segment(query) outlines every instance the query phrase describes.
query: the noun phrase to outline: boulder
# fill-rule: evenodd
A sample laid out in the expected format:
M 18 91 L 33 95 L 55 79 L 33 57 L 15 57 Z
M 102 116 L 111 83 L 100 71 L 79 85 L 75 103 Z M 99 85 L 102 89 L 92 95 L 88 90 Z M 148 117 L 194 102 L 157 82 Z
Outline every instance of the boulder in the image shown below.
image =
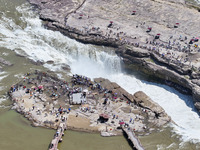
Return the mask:
M 102 87 L 106 89 L 110 90 L 114 93 L 117 93 L 117 96 L 126 100 L 133 102 L 133 96 L 130 94 L 116 83 L 114 82 L 109 81 L 108 79 L 100 78 L 95 78 L 94 81 L 101 84 Z
M 63 64 L 62 69 L 66 71 L 70 71 L 70 66 L 68 65 L 64 65 Z
M 149 96 L 147 96 L 144 92 L 140 91 L 136 92 L 133 96 L 134 102 L 139 106 L 150 110 L 155 113 L 155 115 L 158 119 L 158 117 L 167 115 L 162 107 L 155 102 L 151 100 Z
M 197 102 L 194 104 L 197 109 L 200 110 L 200 102 Z
M 52 60 L 50 60 L 45 63 L 49 64 L 54 64 L 54 61 Z
M 133 95 L 134 100 L 136 103 L 137 104 L 140 106 L 145 107 L 143 108 L 147 108 L 153 111 L 154 112 L 161 113 L 165 110 L 155 102 L 151 100 L 149 96 L 147 96 L 144 92 L 140 91 L 139 91 L 137 92 Z
M 132 47 L 128 47 L 125 51 L 124 53 L 128 55 L 141 58 L 144 57 L 149 57 L 150 56 L 150 52 L 147 50 L 134 47 L 130 48 Z
M 147 96 L 144 92 L 140 91 L 137 92 L 133 95 L 133 96 L 135 103 L 139 106 L 146 109 L 150 110 L 151 111 L 147 114 L 149 114 L 149 118 L 148 121 L 157 125 L 157 126 L 161 126 L 171 121 L 171 117 L 169 117 L 163 108 L 155 102 L 150 99 L 151 98 Z

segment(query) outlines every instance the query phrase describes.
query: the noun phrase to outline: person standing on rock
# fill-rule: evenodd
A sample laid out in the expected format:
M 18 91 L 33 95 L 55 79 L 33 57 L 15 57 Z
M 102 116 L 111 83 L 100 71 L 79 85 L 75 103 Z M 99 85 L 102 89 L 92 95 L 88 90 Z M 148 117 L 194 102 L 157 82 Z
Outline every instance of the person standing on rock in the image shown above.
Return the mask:
M 132 122 L 132 118 L 131 117 L 129 122 L 131 123 Z

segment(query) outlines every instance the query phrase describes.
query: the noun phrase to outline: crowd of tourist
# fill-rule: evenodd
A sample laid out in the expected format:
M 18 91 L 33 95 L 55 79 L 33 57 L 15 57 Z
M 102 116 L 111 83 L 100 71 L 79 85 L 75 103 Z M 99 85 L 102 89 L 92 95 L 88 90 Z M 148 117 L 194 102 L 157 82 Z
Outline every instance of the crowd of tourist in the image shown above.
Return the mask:
M 93 21 L 87 26 L 83 26 L 79 29 L 82 35 L 88 36 L 91 35 L 95 35 L 95 37 L 102 40 L 107 41 L 110 39 L 112 42 L 114 41 L 120 45 L 124 45 L 125 44 L 144 49 L 148 50 L 148 51 L 153 53 L 162 59 L 163 59 L 166 64 L 167 64 L 171 63 L 181 67 L 186 66 L 192 67 L 195 68 L 195 64 L 192 61 L 189 56 L 192 53 L 196 53 L 200 52 L 199 43 L 198 45 L 199 39 L 198 37 L 192 37 L 190 38 L 186 36 L 180 35 L 178 35 L 180 37 L 176 37 L 177 35 L 171 35 L 168 37 L 168 41 L 162 41 L 160 37 L 163 36 L 168 36 L 166 35 L 162 35 L 159 33 L 155 35 L 151 35 L 151 30 L 157 30 L 153 28 L 148 25 L 144 22 L 135 26 L 135 28 L 139 28 L 139 26 L 146 27 L 146 28 L 142 30 L 145 30 L 148 35 L 149 38 L 146 38 L 146 42 L 141 42 L 141 37 L 133 36 L 128 35 L 128 33 L 124 32 L 117 23 L 116 23 L 112 21 L 108 22 L 107 26 L 103 27 L 93 25 Z M 90 21 L 90 18 L 86 16 L 88 15 L 83 14 L 82 13 L 80 18 L 78 13 L 74 14 L 75 19 L 77 16 L 81 23 L 82 20 L 87 21 L 85 22 Z M 175 28 L 180 28 L 181 25 L 177 22 L 174 26 L 174 30 L 178 30 Z M 66 26 L 69 26 L 67 22 L 66 20 Z M 138 15 L 135 13 L 134 11 L 134 15 Z M 199 70 L 198 66 L 196 69 Z

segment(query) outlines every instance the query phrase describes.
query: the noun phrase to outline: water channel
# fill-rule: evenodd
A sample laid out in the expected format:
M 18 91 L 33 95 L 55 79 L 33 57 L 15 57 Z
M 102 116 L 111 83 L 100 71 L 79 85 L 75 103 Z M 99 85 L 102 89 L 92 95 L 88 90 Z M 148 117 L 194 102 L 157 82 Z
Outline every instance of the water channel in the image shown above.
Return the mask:
M 69 65 L 71 68 L 71 72 L 87 76 L 91 78 L 100 77 L 107 78 L 112 81 L 116 82 L 131 94 L 139 90 L 143 91 L 166 110 L 168 114 L 177 125 L 172 124 L 148 136 L 143 137 L 139 137 L 146 149 L 151 150 L 160 149 L 158 150 L 170 149 L 191 150 L 200 148 L 200 119 L 194 108 L 191 97 L 180 93 L 172 88 L 168 86 L 139 79 L 134 76 L 134 72 L 130 73 L 125 73 L 121 65 L 122 61 L 114 52 L 113 48 L 102 47 L 91 45 L 85 45 L 62 35 L 61 33 L 48 30 L 43 27 L 42 22 L 39 18 L 36 11 L 32 11 L 32 7 L 24 0 L 8 1 L 4 0 L 0 0 L 0 56 L 12 62 L 14 65 L 5 69 L 0 74 L 0 144 L 5 150 L 18 149 L 47 149 L 49 143 L 55 131 L 48 129 L 32 127 L 29 122 L 19 114 L 10 109 L 11 102 L 6 95 L 8 88 L 13 84 L 22 79 L 24 73 L 32 71 L 36 69 L 43 70 L 49 69 L 57 73 L 59 77 L 65 79 L 66 71 L 61 68 Z M 95 149 L 98 150 L 102 149 L 109 150 L 127 150 L 131 149 L 123 136 L 104 138 L 97 134 L 92 134 L 70 131 L 66 131 L 63 143 L 59 145 L 59 149 L 63 150 L 67 148 L 71 150 L 91 150 Z M 35 65 L 28 60 L 39 61 L 44 62 L 43 66 Z M 45 63 L 48 61 L 54 61 L 54 64 Z

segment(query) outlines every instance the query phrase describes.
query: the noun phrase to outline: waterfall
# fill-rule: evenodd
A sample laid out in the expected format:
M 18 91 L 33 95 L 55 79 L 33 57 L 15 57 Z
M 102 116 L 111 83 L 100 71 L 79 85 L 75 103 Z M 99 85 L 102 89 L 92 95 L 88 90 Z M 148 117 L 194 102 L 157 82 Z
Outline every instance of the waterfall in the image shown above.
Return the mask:
M 163 107 L 168 114 L 177 125 L 172 125 L 175 132 L 181 135 L 183 141 L 193 140 L 195 142 L 200 142 L 200 120 L 198 114 L 194 111 L 194 107 L 190 96 L 183 95 L 172 88 L 164 85 L 139 80 L 134 76 L 123 73 L 121 69 L 121 61 L 111 48 L 100 47 L 88 44 L 88 45 L 83 44 L 62 35 L 61 33 L 48 30 L 43 27 L 41 21 L 38 16 L 32 12 L 29 5 L 25 4 L 16 8 L 21 15 L 20 19 L 22 24 L 19 26 L 13 18 L 8 18 L 5 13 L 1 15 L 0 26 L 0 44 L 1 46 L 14 51 L 35 61 L 39 61 L 46 62 L 50 60 L 55 62 L 53 65 L 48 64 L 44 64 L 44 66 L 52 70 L 61 70 L 61 66 L 64 64 L 68 64 L 71 68 L 72 73 L 75 73 L 87 76 L 91 78 L 100 77 L 107 78 L 112 81 L 118 83 L 122 87 L 132 94 L 137 91 L 144 91 L 153 100 Z

